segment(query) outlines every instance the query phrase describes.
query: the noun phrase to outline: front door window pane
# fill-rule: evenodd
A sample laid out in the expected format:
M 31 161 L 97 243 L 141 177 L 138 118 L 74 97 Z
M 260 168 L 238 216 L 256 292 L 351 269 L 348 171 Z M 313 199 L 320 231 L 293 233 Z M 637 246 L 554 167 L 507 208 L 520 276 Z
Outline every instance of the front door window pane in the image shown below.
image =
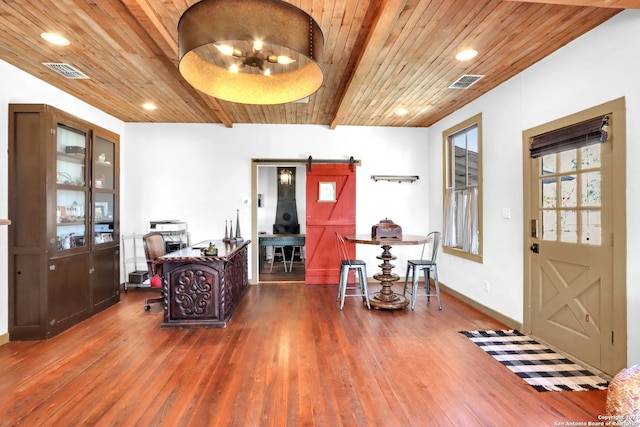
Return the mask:
M 550 154 L 542 157 L 541 161 L 542 167 L 542 175 L 552 174 L 556 172 L 556 155 L 554 154 Z
M 561 232 L 560 239 L 562 242 L 573 243 L 577 243 L 577 212 L 573 210 L 560 211 L 561 228 Z
M 562 193 L 561 204 L 562 207 L 573 207 L 577 206 L 577 175 L 566 175 L 561 177 L 561 189 Z
M 600 172 L 599 171 L 595 172 L 590 172 L 582 174 L 582 206 L 595 207 L 601 206 L 600 176 Z
M 582 169 L 595 168 L 600 168 L 600 160 L 601 144 L 594 144 L 581 148 L 582 154 Z
M 555 208 L 557 205 L 556 201 L 557 199 L 557 193 L 556 178 L 552 177 L 553 178 L 542 179 L 542 208 Z
M 601 231 L 601 215 L 600 210 L 588 210 L 582 212 L 582 243 L 589 245 L 600 245 L 602 240 Z
M 543 210 L 542 213 L 542 240 L 555 241 L 557 240 L 557 233 L 556 210 Z
M 560 172 L 571 172 L 577 169 L 577 149 L 572 149 L 570 150 L 564 151 L 560 153 Z

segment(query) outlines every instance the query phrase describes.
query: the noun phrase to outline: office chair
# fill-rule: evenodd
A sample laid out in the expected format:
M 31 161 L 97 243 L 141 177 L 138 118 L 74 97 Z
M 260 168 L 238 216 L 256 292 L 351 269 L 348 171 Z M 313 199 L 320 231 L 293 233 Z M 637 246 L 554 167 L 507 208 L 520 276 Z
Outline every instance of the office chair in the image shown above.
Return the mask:
M 429 301 L 431 296 L 437 297 L 439 310 L 442 310 L 440 299 L 440 293 L 437 270 L 436 260 L 440 243 L 441 232 L 432 232 L 427 235 L 427 241 L 423 245 L 421 259 L 417 260 L 409 260 L 407 263 L 407 268 L 403 293 L 404 296 L 408 290 L 408 279 L 411 272 L 412 274 L 411 299 L 411 309 L 414 310 L 416 298 L 418 295 L 418 282 L 421 270 L 424 274 L 425 278 L 425 295 Z M 424 258 L 426 246 L 430 243 L 432 244 L 431 258 L 427 259 Z M 435 294 L 431 292 L 430 274 L 433 270 Z
M 341 260 L 340 277 L 337 300 L 340 302 L 340 310 L 344 309 L 343 308 L 345 296 L 362 297 L 369 310 L 370 308 L 366 268 L 366 263 L 362 260 L 354 259 L 350 259 L 347 251 L 346 244 L 342 235 L 337 232 L 335 234 L 339 255 Z M 359 278 L 359 284 L 352 286 L 348 286 L 348 275 L 351 270 L 357 271 Z M 353 290 L 353 293 L 347 294 L 347 290 Z
M 143 244 L 151 287 L 161 289 L 161 293 L 159 297 L 145 299 L 145 311 L 150 310 L 150 304 L 155 303 L 160 303 L 164 302 L 164 292 L 162 288 L 163 277 L 161 264 L 155 264 L 153 261 L 165 254 L 165 243 L 162 234 L 158 233 L 149 233 L 143 236 Z

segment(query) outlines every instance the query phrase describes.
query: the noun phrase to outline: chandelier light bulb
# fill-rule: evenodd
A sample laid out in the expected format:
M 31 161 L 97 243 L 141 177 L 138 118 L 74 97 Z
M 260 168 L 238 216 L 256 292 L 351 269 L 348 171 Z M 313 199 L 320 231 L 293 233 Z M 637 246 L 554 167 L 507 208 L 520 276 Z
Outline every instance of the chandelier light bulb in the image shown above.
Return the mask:
M 284 65 L 287 65 L 292 63 L 296 61 L 295 60 L 287 56 L 281 55 L 277 57 L 277 63 Z
M 225 45 L 215 44 L 214 45 L 221 53 L 225 55 L 232 56 L 234 51 L 233 47 L 229 45 Z

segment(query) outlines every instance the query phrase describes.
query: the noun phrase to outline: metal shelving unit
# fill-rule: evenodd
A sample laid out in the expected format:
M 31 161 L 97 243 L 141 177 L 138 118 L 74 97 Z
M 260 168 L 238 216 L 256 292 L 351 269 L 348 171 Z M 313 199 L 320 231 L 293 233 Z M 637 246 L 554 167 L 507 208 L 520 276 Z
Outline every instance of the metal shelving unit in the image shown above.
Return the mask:
M 124 290 L 126 293 L 129 287 L 150 287 L 147 269 L 146 258 L 144 254 L 144 246 L 142 238 L 144 234 L 122 235 L 122 248 L 123 270 L 125 279 Z

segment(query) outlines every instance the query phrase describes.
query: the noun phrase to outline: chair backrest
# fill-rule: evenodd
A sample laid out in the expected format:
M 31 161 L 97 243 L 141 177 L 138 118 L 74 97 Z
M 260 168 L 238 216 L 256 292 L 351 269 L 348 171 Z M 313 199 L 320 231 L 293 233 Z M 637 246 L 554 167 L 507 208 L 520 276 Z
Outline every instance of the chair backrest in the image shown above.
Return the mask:
M 154 260 L 164 255 L 165 253 L 165 245 L 163 236 L 159 233 L 149 233 L 143 236 L 143 243 L 149 276 L 152 277 L 158 272 L 157 264 L 152 263 Z
M 435 264 L 439 248 L 441 237 L 441 233 L 437 231 L 433 231 L 435 232 L 430 232 L 427 236 L 427 241 L 423 246 L 422 252 L 421 259 L 425 260 L 425 250 L 428 245 L 431 244 L 432 248 L 430 261 Z
M 336 232 L 335 231 L 336 241 L 339 256 L 341 261 L 349 261 L 348 251 L 347 250 L 345 241 L 343 237 L 340 233 Z

